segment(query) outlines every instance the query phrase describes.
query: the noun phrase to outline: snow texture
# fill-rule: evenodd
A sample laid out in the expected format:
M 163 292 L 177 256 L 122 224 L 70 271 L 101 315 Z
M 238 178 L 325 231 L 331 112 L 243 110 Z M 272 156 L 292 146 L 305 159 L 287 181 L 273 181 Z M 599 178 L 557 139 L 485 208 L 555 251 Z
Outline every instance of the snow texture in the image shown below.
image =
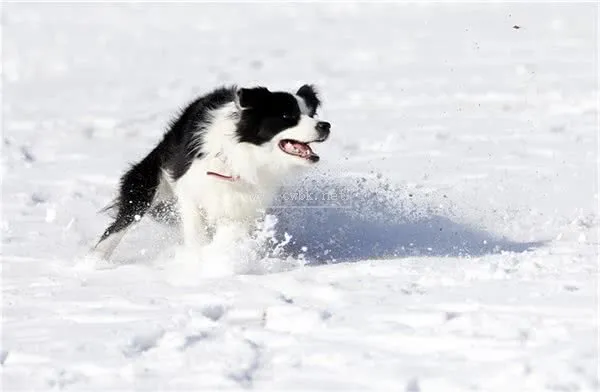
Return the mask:
M 523 391 L 598 391 L 598 179 L 598 9 L 596 4 L 433 3 L 404 5 L 387 3 L 233 4 L 16 4 L 2 4 L 3 72 L 2 203 L 2 340 L 0 366 L 3 390 L 232 390 Z M 317 149 L 323 161 L 303 178 L 290 178 L 252 239 L 232 243 L 226 232 L 196 255 L 180 249 L 177 231 L 144 218 L 108 264 L 86 259 L 85 254 L 109 221 L 97 212 L 111 200 L 121 171 L 156 144 L 173 113 L 192 97 L 225 83 L 292 90 L 307 82 L 320 87 L 324 104 L 321 117 L 333 123 L 332 138 Z

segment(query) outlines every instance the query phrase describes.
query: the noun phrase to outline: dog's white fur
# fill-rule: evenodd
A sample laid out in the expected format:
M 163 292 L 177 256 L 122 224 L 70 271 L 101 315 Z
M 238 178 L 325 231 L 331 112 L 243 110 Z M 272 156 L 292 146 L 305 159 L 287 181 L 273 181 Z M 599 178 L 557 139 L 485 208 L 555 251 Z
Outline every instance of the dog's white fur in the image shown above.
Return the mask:
M 302 99 L 298 99 L 302 113 L 298 125 L 281 132 L 269 142 L 259 146 L 249 143 L 240 143 L 235 136 L 236 122 L 242 109 L 233 102 L 214 111 L 209 125 L 203 131 L 203 149 L 207 155 L 195 160 L 185 174 L 174 183 L 167 174 L 164 179 L 170 184 L 179 204 L 184 242 L 186 246 L 196 247 L 210 240 L 213 229 L 221 225 L 236 225 L 241 233 L 250 231 L 255 221 L 271 202 L 284 177 L 298 168 L 311 165 L 308 160 L 284 153 L 278 145 L 281 140 L 291 139 L 303 142 L 311 142 L 319 138 L 316 128 L 317 120 L 308 116 L 308 111 Z M 208 171 L 232 177 L 232 181 L 215 176 L 207 175 Z

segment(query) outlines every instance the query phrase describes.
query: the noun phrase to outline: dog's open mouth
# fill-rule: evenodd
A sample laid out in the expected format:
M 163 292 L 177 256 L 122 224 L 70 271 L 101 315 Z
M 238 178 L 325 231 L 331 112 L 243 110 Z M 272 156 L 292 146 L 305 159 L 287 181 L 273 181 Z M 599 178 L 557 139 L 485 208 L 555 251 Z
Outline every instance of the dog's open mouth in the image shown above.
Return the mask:
M 279 148 L 284 152 L 290 155 L 299 157 L 308 160 L 312 162 L 318 162 L 320 158 L 317 154 L 315 154 L 309 145 L 309 143 L 302 142 L 290 139 L 284 139 L 279 142 Z

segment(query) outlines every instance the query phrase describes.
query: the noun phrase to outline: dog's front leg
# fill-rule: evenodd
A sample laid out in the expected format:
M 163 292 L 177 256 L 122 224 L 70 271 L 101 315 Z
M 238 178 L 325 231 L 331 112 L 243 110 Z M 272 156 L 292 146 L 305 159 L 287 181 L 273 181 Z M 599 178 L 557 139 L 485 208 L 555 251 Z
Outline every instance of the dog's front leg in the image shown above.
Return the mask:
M 209 236 L 207 222 L 205 214 L 198 204 L 191 199 L 183 197 L 178 198 L 182 227 L 182 231 L 184 246 L 195 251 L 201 246 L 207 244 L 209 240 Z

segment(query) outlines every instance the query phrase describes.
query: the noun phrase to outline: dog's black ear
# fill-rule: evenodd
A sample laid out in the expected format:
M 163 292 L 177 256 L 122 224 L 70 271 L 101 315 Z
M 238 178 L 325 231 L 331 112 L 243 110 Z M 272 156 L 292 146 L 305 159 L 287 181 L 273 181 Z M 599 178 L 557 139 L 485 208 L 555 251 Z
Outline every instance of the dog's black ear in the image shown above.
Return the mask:
M 315 114 L 317 109 L 321 103 L 316 90 L 314 86 L 306 84 L 299 88 L 296 94 L 302 98 L 305 102 L 309 110 L 311 116 Z
M 263 87 L 257 87 L 253 88 L 240 88 L 237 92 L 236 103 L 241 109 L 245 109 L 254 108 L 265 102 L 269 96 L 270 92 L 267 88 Z

